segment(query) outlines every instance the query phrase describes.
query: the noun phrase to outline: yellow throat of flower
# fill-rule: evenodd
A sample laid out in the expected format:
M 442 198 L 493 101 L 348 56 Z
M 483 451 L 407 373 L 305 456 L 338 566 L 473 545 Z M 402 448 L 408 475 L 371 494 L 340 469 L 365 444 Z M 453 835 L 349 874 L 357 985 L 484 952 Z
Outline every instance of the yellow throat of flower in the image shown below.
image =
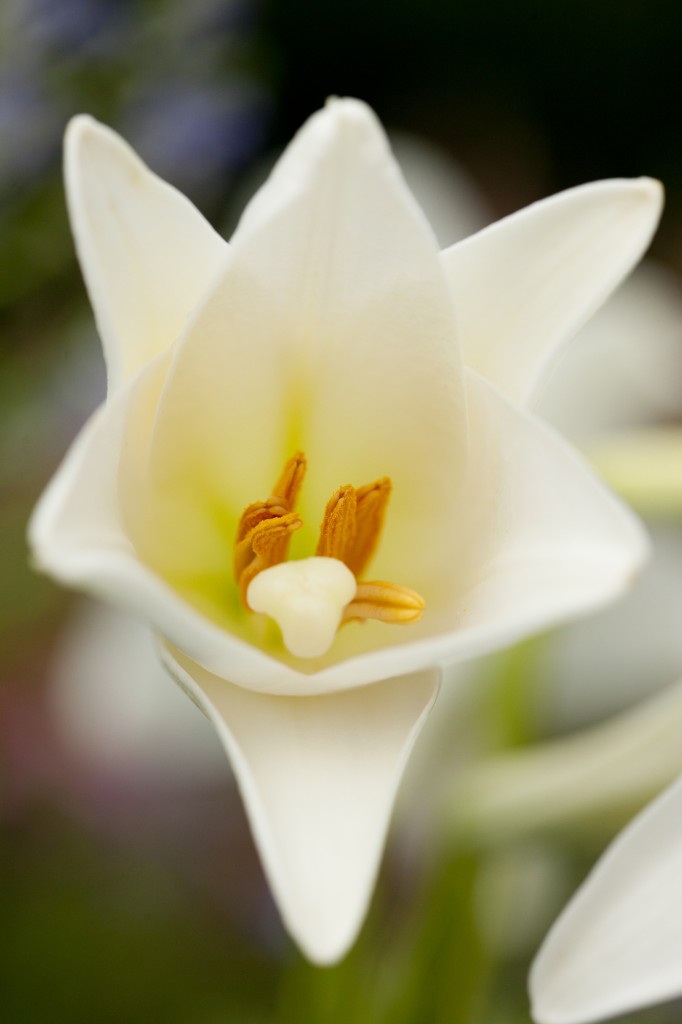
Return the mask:
M 306 472 L 306 457 L 299 451 L 288 460 L 268 499 L 251 504 L 243 511 L 237 530 L 234 554 L 234 571 L 244 606 L 251 611 L 267 613 L 280 626 L 284 643 L 292 654 L 302 657 L 319 657 L 330 648 L 340 624 L 354 620 L 376 619 L 385 623 L 405 625 L 420 620 L 425 602 L 416 592 L 400 585 L 383 581 L 361 581 L 361 577 L 378 546 L 392 486 L 387 476 L 360 488 L 345 484 L 333 494 L 326 505 L 315 556 L 297 561 L 286 562 L 292 534 L 303 525 L 294 507 Z

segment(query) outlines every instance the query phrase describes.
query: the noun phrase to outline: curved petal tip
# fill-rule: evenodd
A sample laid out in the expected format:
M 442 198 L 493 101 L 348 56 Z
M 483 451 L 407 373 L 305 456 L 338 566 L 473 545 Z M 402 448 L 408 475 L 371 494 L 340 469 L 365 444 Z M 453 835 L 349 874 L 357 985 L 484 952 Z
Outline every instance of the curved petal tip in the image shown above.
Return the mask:
M 166 647 L 163 658 L 179 684 L 212 721 L 235 771 L 255 841 L 286 927 L 306 956 L 317 965 L 332 965 L 344 956 L 359 930 L 369 902 L 396 793 L 410 751 L 438 692 L 438 675 L 432 670 L 324 697 L 284 698 L 248 692 L 212 675 Z

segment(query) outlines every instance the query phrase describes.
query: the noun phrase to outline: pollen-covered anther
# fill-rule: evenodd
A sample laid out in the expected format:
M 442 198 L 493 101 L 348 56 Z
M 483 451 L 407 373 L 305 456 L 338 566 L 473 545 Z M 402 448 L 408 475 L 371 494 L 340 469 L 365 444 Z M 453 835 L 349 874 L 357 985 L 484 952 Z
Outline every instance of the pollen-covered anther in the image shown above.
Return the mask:
M 425 606 L 424 599 L 415 591 L 397 584 L 383 581 L 358 583 L 354 599 L 344 609 L 342 621 L 346 622 L 360 620 L 373 619 L 390 624 L 408 624 L 418 621 L 422 616 Z
M 239 576 L 240 595 L 245 606 L 248 607 L 246 595 L 250 583 L 257 575 L 267 569 L 286 561 L 291 534 L 301 527 L 302 523 L 296 513 L 288 513 L 279 517 L 261 522 L 248 537 L 248 546 L 252 554 L 249 562 L 242 570 Z M 235 560 L 240 552 L 236 551 Z
M 266 500 L 253 503 L 246 507 L 240 518 L 236 536 L 233 563 L 235 577 L 238 583 L 243 604 L 248 608 L 246 594 L 249 584 L 257 574 L 268 568 L 286 560 L 291 536 L 303 524 L 293 510 L 306 471 L 306 462 L 303 453 L 298 452 L 286 462 L 283 470 L 274 487 L 272 496 Z

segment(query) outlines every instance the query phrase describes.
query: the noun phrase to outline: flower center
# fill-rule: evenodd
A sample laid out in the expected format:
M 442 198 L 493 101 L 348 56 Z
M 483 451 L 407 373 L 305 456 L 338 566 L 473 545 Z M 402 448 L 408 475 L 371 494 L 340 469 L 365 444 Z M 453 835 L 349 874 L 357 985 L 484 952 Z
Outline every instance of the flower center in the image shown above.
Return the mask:
M 234 554 L 234 571 L 244 606 L 251 611 L 266 613 L 280 626 L 285 647 L 298 657 L 319 657 L 329 650 L 340 624 L 354 620 L 376 619 L 386 623 L 403 625 L 420 620 L 425 602 L 416 592 L 400 585 L 383 581 L 366 582 L 360 580 L 379 543 L 392 483 L 385 477 L 359 488 L 343 485 L 330 497 L 325 510 L 315 556 L 292 562 L 286 562 L 291 536 L 303 524 L 294 507 L 305 475 L 306 458 L 299 452 L 288 460 L 268 499 L 249 505 L 242 514 L 237 531 Z

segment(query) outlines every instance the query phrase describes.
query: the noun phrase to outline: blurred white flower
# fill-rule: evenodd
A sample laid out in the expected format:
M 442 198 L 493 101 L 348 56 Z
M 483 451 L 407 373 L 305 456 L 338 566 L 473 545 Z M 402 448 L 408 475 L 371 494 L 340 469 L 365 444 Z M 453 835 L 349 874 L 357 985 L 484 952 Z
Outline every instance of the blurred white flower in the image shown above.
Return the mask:
M 682 684 L 670 687 L 601 724 L 553 741 L 486 758 L 463 781 L 457 792 L 457 821 L 459 829 L 465 828 L 480 838 L 499 840 L 535 832 L 587 829 L 592 833 L 611 832 L 657 793 L 682 771 Z
M 373 113 L 358 101 L 333 101 L 305 125 L 247 209 L 228 248 L 184 198 L 153 176 L 118 136 L 86 117 L 75 119 L 67 134 L 66 175 L 71 221 L 105 350 L 111 394 L 75 443 L 37 508 L 29 532 L 37 564 L 65 582 L 111 598 L 145 617 L 158 630 L 163 658 L 179 682 L 212 721 L 232 761 L 269 879 L 289 929 L 312 960 L 328 963 L 343 954 L 359 926 L 370 892 L 393 799 L 410 748 L 436 694 L 439 664 L 479 656 L 553 622 L 607 602 L 629 583 L 647 551 L 639 525 L 588 471 L 574 452 L 523 411 L 548 358 L 628 272 L 646 246 L 659 216 L 662 190 L 651 180 L 597 182 L 537 204 L 439 254 L 434 236 L 404 183 Z M 363 629 L 352 623 L 335 636 L 340 620 L 366 619 Z M 282 632 L 252 607 L 266 608 Z M 285 561 L 292 532 L 296 561 Z
M 681 778 L 641 814 L 617 837 L 552 928 L 534 964 L 530 980 L 534 1019 L 542 1024 L 582 1024 L 625 1013 L 682 995 L 682 782 Z
M 543 722 L 550 729 L 577 728 L 631 705 L 676 678 L 682 665 L 682 633 L 679 628 L 679 609 L 682 605 L 682 539 L 673 522 L 666 525 L 664 519 L 678 519 L 682 510 L 682 433 L 660 425 L 682 417 L 682 289 L 676 275 L 645 261 L 581 331 L 549 376 L 535 406 L 537 412 L 581 446 L 606 481 L 650 520 L 654 553 L 637 586 L 613 606 L 580 623 L 570 624 L 555 632 L 540 654 L 536 672 L 548 680 L 541 699 Z
M 654 263 L 645 261 L 590 320 L 561 355 L 552 371 L 547 377 L 534 405 L 535 411 L 573 441 L 591 452 L 599 441 L 633 429 L 651 426 L 682 413 L 682 286 L 675 275 Z
M 48 696 L 53 723 L 69 750 L 87 762 L 120 777 L 152 782 L 209 781 L 224 771 L 224 756 L 207 719 L 196 709 L 192 709 L 161 664 L 151 631 L 137 618 L 108 606 L 90 601 L 78 607 L 63 630 L 53 659 Z

